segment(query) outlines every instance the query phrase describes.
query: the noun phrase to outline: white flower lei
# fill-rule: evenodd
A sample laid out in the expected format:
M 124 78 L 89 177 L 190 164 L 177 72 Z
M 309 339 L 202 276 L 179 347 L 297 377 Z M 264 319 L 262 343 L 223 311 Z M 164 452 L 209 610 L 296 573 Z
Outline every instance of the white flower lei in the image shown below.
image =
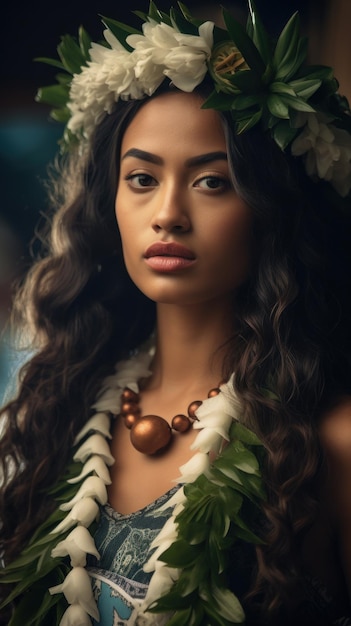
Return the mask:
M 96 412 L 79 433 L 74 444 L 82 443 L 74 456 L 74 461 L 80 461 L 83 466 L 80 475 L 68 481 L 72 484 L 84 480 L 73 498 L 60 506 L 60 510 L 69 512 L 51 533 L 59 535 L 73 529 L 64 540 L 60 540 L 51 552 L 52 557 L 70 556 L 71 569 L 62 584 L 49 588 L 50 594 L 63 593 L 69 605 L 60 622 L 60 626 L 89 626 L 92 618 L 98 620 L 99 616 L 88 573 L 85 569 L 87 554 L 99 556 L 88 528 L 99 517 L 99 504 L 104 505 L 107 501 L 106 485 L 111 483 L 108 468 L 115 461 L 110 453 L 107 440 L 111 438 L 110 429 L 110 414 L 119 414 L 121 393 L 126 386 L 138 392 L 138 380 L 151 374 L 149 367 L 154 352 L 153 348 L 141 351 L 127 360 L 119 362 L 116 367 L 116 373 L 106 378 L 94 407 Z M 211 458 L 217 455 L 225 442 L 229 440 L 229 430 L 233 420 L 240 420 L 241 407 L 229 382 L 221 386 L 221 393 L 213 398 L 206 399 L 196 412 L 198 420 L 192 426 L 200 431 L 191 447 L 195 452 L 192 458 L 180 468 L 180 475 L 175 481 L 183 485 L 194 481 L 199 476 L 208 472 Z M 164 624 L 169 617 L 163 614 L 158 616 L 147 612 L 147 607 L 170 589 L 179 574 L 177 569 L 169 567 L 158 558 L 177 538 L 176 517 L 183 508 L 185 499 L 184 491 L 182 486 L 167 503 L 167 507 L 173 506 L 173 512 L 150 547 L 154 551 L 144 569 L 153 573 L 147 594 L 139 609 L 138 623 L 146 625 Z

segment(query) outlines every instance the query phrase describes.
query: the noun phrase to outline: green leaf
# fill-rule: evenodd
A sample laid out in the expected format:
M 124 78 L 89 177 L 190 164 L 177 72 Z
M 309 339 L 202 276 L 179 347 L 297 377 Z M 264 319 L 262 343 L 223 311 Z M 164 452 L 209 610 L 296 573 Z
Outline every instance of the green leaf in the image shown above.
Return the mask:
M 260 120 L 262 116 L 262 109 L 254 114 L 246 118 L 241 119 L 237 123 L 237 133 L 240 134 L 248 130 L 256 125 Z
M 216 603 L 219 614 L 225 619 L 230 620 L 234 623 L 240 624 L 245 622 L 245 615 L 242 606 L 238 600 L 237 596 L 228 589 L 221 588 L 214 586 L 211 591 L 212 591 L 211 600 L 213 599 Z
M 202 22 L 199 20 L 193 20 L 191 17 L 189 11 L 187 14 L 188 17 L 184 16 L 183 10 L 182 12 L 176 11 L 172 6 L 170 13 L 171 23 L 177 27 L 182 33 L 192 35 L 198 35 L 198 27 Z
M 132 34 L 136 34 L 140 35 L 141 33 L 140 31 L 132 27 L 126 25 L 120 22 L 110 18 L 103 16 L 102 20 L 105 25 L 119 41 L 123 45 L 126 50 L 130 52 L 132 51 L 132 47 L 127 44 L 126 39 L 128 35 Z
M 61 70 L 66 70 L 66 69 L 62 62 L 56 59 L 53 59 L 45 57 L 36 57 L 34 60 L 34 61 L 44 63 L 48 65 L 50 65 L 60 69 Z
M 152 18 L 153 20 L 158 21 L 160 20 L 161 14 L 153 0 L 150 0 L 149 5 L 149 7 L 148 16 Z
M 4 602 L 0 605 L 0 609 L 9 604 L 15 599 L 24 593 L 28 589 L 36 582 L 40 580 L 45 578 L 48 574 L 54 570 L 57 572 L 61 572 L 60 567 L 55 559 L 50 559 L 50 561 L 43 564 L 40 570 L 33 573 L 30 570 L 27 576 L 23 576 L 23 569 L 22 572 L 22 577 L 19 581 L 17 585 L 11 590 L 8 596 Z
M 243 56 L 250 68 L 260 76 L 262 76 L 266 67 L 264 62 L 257 48 L 251 38 L 247 34 L 245 30 L 238 21 L 235 20 L 227 10 L 223 9 L 223 17 L 228 31 L 233 41 Z
M 251 446 L 258 446 L 262 447 L 262 442 L 255 433 L 246 427 L 238 421 L 234 421 L 230 428 L 230 439 L 233 440 L 237 439 L 242 442 Z M 225 456 L 225 450 L 224 453 Z
M 300 35 L 300 21 L 298 12 L 296 11 L 287 22 L 280 35 L 276 44 L 273 57 L 273 64 L 277 71 L 277 78 L 278 76 L 278 71 L 284 66 L 291 62 L 291 58 L 295 59 Z
M 187 6 L 181 2 L 179 2 L 177 3 L 185 19 L 192 24 L 196 25 L 197 27 L 201 25 L 204 21 L 197 19 L 192 16 Z M 222 30 L 224 29 L 219 29 Z
M 70 35 L 64 35 L 61 39 L 61 43 L 57 46 L 57 51 L 65 69 L 72 74 L 79 74 L 82 70 L 82 66 L 86 65 L 87 58 L 84 56 L 80 47 L 76 40 Z
M 66 104 L 68 98 L 67 89 L 61 85 L 51 85 L 39 89 L 36 96 L 36 100 L 39 102 L 44 102 L 51 105 L 58 106 Z
M 276 73 L 276 79 L 288 81 L 295 76 L 303 63 L 306 59 L 307 53 L 307 41 L 304 37 L 298 41 L 295 53 L 291 55 L 289 59 L 279 67 Z
M 276 124 L 272 130 L 272 136 L 275 141 L 279 147 L 283 150 L 285 150 L 295 137 L 297 133 L 297 129 L 291 127 L 288 121 L 283 120 Z
M 268 109 L 269 109 L 270 113 L 276 117 L 285 119 L 289 119 L 289 109 L 287 104 L 283 102 L 281 97 L 280 97 L 275 94 L 269 94 L 266 101 Z
M 292 87 L 285 83 L 277 81 L 271 83 L 270 88 L 269 88 L 271 93 L 283 94 L 287 94 L 293 96 L 293 97 L 296 95 L 294 90 Z
M 300 79 L 288 82 L 298 96 L 304 99 L 310 98 L 319 88 L 322 82 L 321 80 L 317 79 L 306 79 L 304 80 Z
M 51 608 L 59 601 L 59 597 L 50 596 L 47 590 L 41 590 L 41 594 L 38 589 L 32 589 L 31 593 L 25 594 L 19 603 L 13 616 L 9 623 L 9 626 L 24 626 L 22 625 L 31 626 L 40 623 L 41 625 L 43 619 Z
M 186 625 L 193 626 L 194 622 L 191 620 L 192 612 L 193 612 L 191 607 L 187 608 L 179 611 L 177 611 L 175 615 L 171 617 L 169 621 L 167 621 L 167 626 L 182 626 Z
M 281 95 L 281 100 L 286 106 L 290 106 L 292 108 L 298 111 L 307 112 L 315 112 L 315 109 L 303 99 L 296 96 L 292 97 L 288 95 L 283 95 L 282 97 Z
M 203 104 L 201 108 L 208 109 L 210 108 L 216 110 L 223 111 L 230 110 L 232 107 L 233 99 L 233 95 L 228 95 L 224 93 L 218 93 L 217 91 L 213 91 Z
M 231 86 L 243 92 L 256 92 L 262 89 L 262 82 L 258 75 L 254 71 L 250 70 L 243 70 L 245 69 L 237 71 L 234 75 L 223 75 L 223 78 L 227 78 L 227 79 Z
M 266 65 L 270 64 L 272 60 L 272 46 L 270 38 L 263 24 L 254 4 L 253 0 L 249 0 L 249 8 L 250 12 L 249 23 L 247 29 L 263 60 Z
M 86 30 L 81 26 L 80 25 L 78 32 L 79 45 L 83 55 L 87 60 L 88 58 L 89 60 L 90 56 L 91 38 L 90 37 Z
M 177 540 L 166 550 L 163 552 L 159 558 L 160 560 L 165 562 L 172 567 L 187 567 L 193 564 L 197 558 L 201 555 L 201 551 L 198 546 L 191 546 L 186 542 L 182 540 Z

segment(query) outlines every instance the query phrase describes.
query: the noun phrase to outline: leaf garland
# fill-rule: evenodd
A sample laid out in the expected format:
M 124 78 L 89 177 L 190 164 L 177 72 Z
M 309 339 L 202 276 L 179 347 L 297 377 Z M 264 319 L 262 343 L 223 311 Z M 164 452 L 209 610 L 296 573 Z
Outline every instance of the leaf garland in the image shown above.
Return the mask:
M 62 595 L 49 595 L 49 587 L 61 584 L 70 570 L 68 559 L 51 558 L 51 552 L 58 542 L 57 534 L 49 534 L 68 514 L 58 508 L 60 504 L 69 500 L 77 491 L 77 484 L 71 484 L 67 481 L 78 476 L 81 470 L 81 463 L 71 463 L 66 472 L 52 489 L 48 491 L 48 495 L 53 495 L 57 506 L 50 516 L 40 525 L 27 545 L 16 560 L 7 565 L 4 569 L 0 569 L 0 584 L 13 585 L 7 597 L 0 606 L 0 610 L 14 602 L 15 609 L 8 626 L 52 626 L 59 623 L 63 614 L 67 607 L 67 603 Z M 61 535 L 62 540 L 69 534 L 70 530 Z
M 181 568 L 180 575 L 171 590 L 148 608 L 150 612 L 160 613 L 173 612 L 167 626 L 193 626 L 207 624 L 214 626 L 226 626 L 245 623 L 245 616 L 241 604 L 233 592 L 228 589 L 229 558 L 231 550 L 238 539 L 255 545 L 261 542 L 252 530 L 265 494 L 262 485 L 260 466 L 263 459 L 263 448 L 257 437 L 243 425 L 234 421 L 230 430 L 230 441 L 220 456 L 214 461 L 208 474 L 199 476 L 193 483 L 187 484 L 184 488 L 186 499 L 184 509 L 177 515 L 178 539 L 158 558 L 172 568 Z
M 228 557 L 231 549 L 238 540 L 256 544 L 261 540 L 250 530 L 265 496 L 262 485 L 260 467 L 263 456 L 263 446 L 254 434 L 238 422 L 233 422 L 230 429 L 230 441 L 221 454 L 213 463 L 208 474 L 199 476 L 193 483 L 186 484 L 184 488 L 186 499 L 184 508 L 176 519 L 179 532 L 177 541 L 158 558 L 172 567 L 181 567 L 180 576 L 170 591 L 148 610 L 155 613 L 174 612 L 167 625 L 172 626 L 194 625 L 208 623 L 212 626 L 225 626 L 244 623 L 244 612 L 237 597 L 228 588 L 227 576 L 229 567 Z M 59 623 L 67 607 L 67 603 L 62 594 L 50 595 L 48 589 L 63 582 L 70 569 L 68 558 L 51 558 L 51 551 L 57 545 L 58 535 L 50 533 L 67 514 L 57 507 L 46 521 L 38 528 L 28 545 L 16 560 L 0 571 L 0 584 L 14 585 L 8 596 L 0 606 L 0 610 L 14 601 L 16 607 L 8 626 L 52 626 Z M 72 462 L 65 474 L 49 492 L 54 498 L 57 506 L 73 497 L 80 486 L 66 481 L 78 478 L 81 471 L 81 462 Z M 60 540 L 66 538 L 70 529 L 60 535 Z

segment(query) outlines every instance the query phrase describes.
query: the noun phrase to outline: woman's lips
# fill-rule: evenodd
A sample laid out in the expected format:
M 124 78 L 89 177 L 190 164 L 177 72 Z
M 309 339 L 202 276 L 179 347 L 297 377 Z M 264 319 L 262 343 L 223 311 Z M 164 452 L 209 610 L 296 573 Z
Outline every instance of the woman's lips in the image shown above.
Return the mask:
M 173 272 L 179 270 L 185 269 L 191 266 L 195 263 L 196 259 L 195 255 L 191 250 L 180 244 L 172 242 L 166 243 L 158 242 L 148 247 L 144 255 L 145 261 L 150 268 L 160 272 Z

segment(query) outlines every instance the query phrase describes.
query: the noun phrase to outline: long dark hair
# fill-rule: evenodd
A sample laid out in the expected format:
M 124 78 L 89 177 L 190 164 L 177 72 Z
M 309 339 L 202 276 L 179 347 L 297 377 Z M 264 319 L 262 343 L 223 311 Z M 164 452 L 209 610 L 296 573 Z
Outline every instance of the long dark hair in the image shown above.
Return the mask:
M 253 130 L 236 137 L 229 118 L 223 114 L 234 187 L 252 209 L 254 220 L 254 257 L 251 274 L 236 296 L 235 335 L 229 340 L 224 374 L 235 371 L 235 387 L 242 400 L 248 425 L 258 433 L 267 449 L 265 475 L 268 494 L 265 535 L 268 548 L 259 552 L 256 590 L 265 585 L 267 604 L 274 609 L 293 579 L 298 564 L 293 556 L 316 513 L 321 460 L 317 429 L 320 412 L 340 393 L 349 390 L 350 380 L 350 304 L 345 293 L 350 265 L 345 232 L 351 233 L 348 221 L 334 206 L 321 182 L 317 185 L 308 180 L 301 164 L 282 152 L 267 136 Z M 1 537 L 0 546 L 7 562 L 14 558 L 38 524 L 47 516 L 53 504 L 45 493 L 66 465 L 74 437 L 90 414 L 90 407 L 103 377 L 112 370 L 114 363 L 149 336 L 155 324 L 155 306 L 132 284 L 125 269 L 114 212 L 114 203 L 118 177 L 120 145 L 124 130 L 144 101 L 122 103 L 98 125 L 85 156 L 74 154 L 59 164 L 58 175 L 51 180 L 52 221 L 45 257 L 35 263 L 17 297 L 16 310 L 25 313 L 36 343 L 35 353 L 22 370 L 18 396 L 3 409 L 3 433 L 0 445 L 0 465 L 5 478 L 0 494 Z

